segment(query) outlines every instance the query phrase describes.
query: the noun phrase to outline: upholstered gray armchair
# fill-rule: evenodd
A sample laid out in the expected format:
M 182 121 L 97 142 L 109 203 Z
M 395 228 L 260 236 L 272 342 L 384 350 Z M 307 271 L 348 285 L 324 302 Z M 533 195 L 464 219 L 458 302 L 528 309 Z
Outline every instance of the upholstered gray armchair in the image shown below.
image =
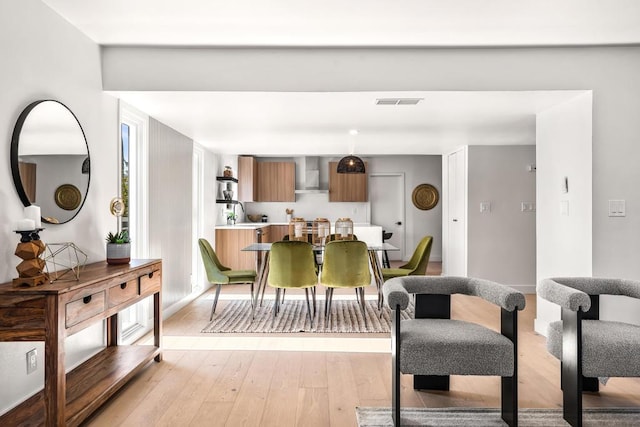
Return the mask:
M 544 279 L 538 284 L 537 295 L 562 307 L 562 320 L 553 322 L 548 326 L 547 348 L 549 352 L 561 361 L 561 386 L 563 393 L 563 418 L 573 426 L 582 426 L 582 391 L 598 391 L 598 377 L 640 377 L 640 326 L 620 322 L 599 320 L 599 296 L 604 294 L 615 295 L 623 295 L 640 299 L 640 281 L 580 277 Z
M 449 375 L 485 375 L 502 377 L 502 419 L 510 426 L 517 426 L 517 311 L 525 308 L 525 298 L 523 294 L 503 285 L 485 280 L 461 277 L 408 276 L 391 279 L 385 282 L 383 289 L 385 300 L 392 312 L 392 408 L 394 424 L 400 426 L 400 373 L 414 374 L 414 389 L 449 390 Z M 450 298 L 451 294 L 465 294 L 479 297 L 501 307 L 501 333 L 471 322 L 450 319 Z M 415 319 L 401 320 L 400 312 L 408 307 L 413 294 L 415 306 Z

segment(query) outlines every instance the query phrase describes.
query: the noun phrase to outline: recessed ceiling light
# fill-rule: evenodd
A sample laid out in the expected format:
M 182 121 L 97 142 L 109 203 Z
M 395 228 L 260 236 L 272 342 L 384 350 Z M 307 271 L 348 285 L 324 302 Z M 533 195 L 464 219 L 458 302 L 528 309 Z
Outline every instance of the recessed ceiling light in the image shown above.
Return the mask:
M 350 131 L 349 129 L 349 134 L 352 135 L 358 135 L 359 131 L 356 129 L 351 129 Z
M 416 105 L 424 99 L 422 98 L 377 98 L 375 103 L 378 105 Z

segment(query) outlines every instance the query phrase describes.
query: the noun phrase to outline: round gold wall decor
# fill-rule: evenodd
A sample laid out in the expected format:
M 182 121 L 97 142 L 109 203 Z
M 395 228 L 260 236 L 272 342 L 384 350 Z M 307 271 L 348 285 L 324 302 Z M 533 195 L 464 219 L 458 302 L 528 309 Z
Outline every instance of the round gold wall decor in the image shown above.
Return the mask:
M 63 184 L 56 189 L 54 196 L 56 204 L 62 209 L 67 210 L 74 210 L 78 208 L 82 200 L 82 196 L 78 188 L 71 184 Z
M 439 200 L 439 194 L 437 189 L 433 186 L 429 184 L 419 184 L 413 191 L 412 196 L 412 200 L 414 204 L 418 209 L 423 210 L 429 210 L 435 207 Z
M 110 210 L 111 214 L 117 217 L 121 217 L 124 213 L 125 207 L 123 199 L 118 197 L 116 197 L 111 200 L 110 205 Z

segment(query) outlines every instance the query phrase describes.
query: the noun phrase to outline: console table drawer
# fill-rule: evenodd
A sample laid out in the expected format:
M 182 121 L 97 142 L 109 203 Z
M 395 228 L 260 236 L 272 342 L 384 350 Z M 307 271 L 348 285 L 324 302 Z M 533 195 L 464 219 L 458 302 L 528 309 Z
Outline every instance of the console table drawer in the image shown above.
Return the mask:
M 134 299 L 138 296 L 138 278 L 120 284 L 109 288 L 107 297 L 108 301 L 108 307 L 110 308 L 119 305 L 128 301 Z
M 105 309 L 105 291 L 100 291 L 93 294 L 85 296 L 76 300 L 70 302 L 66 304 L 66 314 L 65 312 L 66 327 L 68 328 L 94 316 L 104 311 Z
M 162 276 L 161 270 L 157 270 L 150 273 L 146 275 L 140 277 L 140 295 L 145 294 L 149 292 L 155 292 L 161 290 Z

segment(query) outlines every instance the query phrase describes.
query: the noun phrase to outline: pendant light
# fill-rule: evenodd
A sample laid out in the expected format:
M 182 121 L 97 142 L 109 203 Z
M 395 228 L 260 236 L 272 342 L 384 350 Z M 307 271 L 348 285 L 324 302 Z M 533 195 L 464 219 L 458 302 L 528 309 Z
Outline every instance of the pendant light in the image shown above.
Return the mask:
M 352 154 L 343 157 L 339 162 L 337 166 L 337 173 L 346 174 L 363 174 L 366 172 L 364 163 L 362 159 Z M 352 129 L 348 132 L 351 136 L 355 136 L 359 133 L 357 129 Z M 353 153 L 353 149 L 354 141 L 350 141 L 351 149 L 351 153 Z
M 356 174 L 361 174 L 365 173 L 365 165 L 362 159 L 356 156 L 348 155 L 340 160 L 337 166 L 337 173 Z

